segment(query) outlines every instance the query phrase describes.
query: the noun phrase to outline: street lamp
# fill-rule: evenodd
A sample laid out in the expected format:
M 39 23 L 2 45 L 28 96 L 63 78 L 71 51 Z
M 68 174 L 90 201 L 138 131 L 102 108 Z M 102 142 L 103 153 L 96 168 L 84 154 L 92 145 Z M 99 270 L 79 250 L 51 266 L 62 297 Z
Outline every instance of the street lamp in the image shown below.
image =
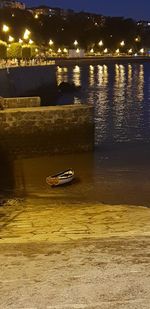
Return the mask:
M 49 43 L 49 44 L 51 47 L 54 43 L 50 38 Z
M 33 44 L 34 42 L 31 38 L 29 41 L 29 44 Z
M 141 48 L 140 51 L 141 54 L 145 53 L 144 52 L 144 48 Z
M 5 23 L 2 27 L 2 31 L 6 33 L 7 32 L 9 31 L 9 28 Z
M 135 38 L 136 43 L 137 42 L 140 42 L 140 37 L 139 36 Z
M 121 41 L 120 44 L 121 46 L 125 46 L 125 41 Z
M 14 40 L 15 39 L 11 36 L 9 36 L 8 40 L 11 44 Z
M 78 41 L 76 39 L 74 42 L 75 47 L 76 46 L 78 45 Z
M 103 41 L 101 39 L 98 44 L 99 46 L 103 46 Z
M 132 48 L 127 51 L 129 52 L 127 53 L 132 54 L 133 51 Z
M 104 50 L 104 53 L 107 53 L 108 51 L 108 49 L 106 47 Z
M 29 37 L 31 33 L 28 29 L 25 29 L 25 31 L 23 37 L 25 40 L 29 39 Z

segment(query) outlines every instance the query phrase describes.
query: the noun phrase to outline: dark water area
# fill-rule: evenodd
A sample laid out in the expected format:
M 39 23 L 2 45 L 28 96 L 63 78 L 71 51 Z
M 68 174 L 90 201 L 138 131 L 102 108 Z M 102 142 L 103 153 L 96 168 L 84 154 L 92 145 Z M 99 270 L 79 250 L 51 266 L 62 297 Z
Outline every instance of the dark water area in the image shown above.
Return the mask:
M 1 196 L 6 196 L 9 187 L 14 196 L 30 197 L 35 205 L 41 202 L 47 204 L 71 204 L 93 203 L 139 205 L 150 206 L 150 93 L 150 63 L 125 63 L 119 64 L 115 63 L 103 64 L 88 64 L 61 66 L 57 66 L 57 81 L 58 85 L 62 82 L 73 82 L 77 86 L 81 86 L 81 90 L 59 96 L 57 104 L 78 104 L 80 103 L 94 105 L 95 137 L 95 149 L 93 153 L 54 155 L 46 155 L 33 158 L 17 158 L 11 162 L 7 157 L 7 153 L 1 156 L 1 173 L 2 179 L 0 185 Z M 71 167 L 74 169 L 76 177 L 74 182 L 70 185 L 60 187 L 53 189 L 47 185 L 45 180 L 47 176 Z

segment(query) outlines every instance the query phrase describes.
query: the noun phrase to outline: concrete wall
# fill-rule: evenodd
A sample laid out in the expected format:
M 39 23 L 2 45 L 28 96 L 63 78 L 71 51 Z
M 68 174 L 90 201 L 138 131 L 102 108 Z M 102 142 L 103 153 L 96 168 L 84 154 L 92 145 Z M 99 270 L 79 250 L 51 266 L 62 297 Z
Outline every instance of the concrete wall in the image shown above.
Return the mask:
M 46 153 L 57 153 L 72 152 L 92 150 L 94 143 L 93 107 L 82 105 L 69 105 L 67 106 L 40 107 L 11 109 L 0 111 L 0 149 L 4 149 L 7 153 L 19 155 L 43 154 Z
M 19 97 L 15 98 L 16 97 L 12 98 L 0 98 L 0 102 L 4 108 L 16 108 L 33 107 L 40 107 L 40 103 L 41 103 L 40 97 Z

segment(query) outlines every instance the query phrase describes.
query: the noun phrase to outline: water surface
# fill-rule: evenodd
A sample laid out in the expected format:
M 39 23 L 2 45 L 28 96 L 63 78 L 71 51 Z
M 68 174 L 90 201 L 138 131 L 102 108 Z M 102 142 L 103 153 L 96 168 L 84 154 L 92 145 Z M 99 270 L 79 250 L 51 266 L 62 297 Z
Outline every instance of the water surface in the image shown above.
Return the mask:
M 99 203 L 139 205 L 150 206 L 150 93 L 150 63 L 122 64 L 109 63 L 104 65 L 100 64 L 89 65 L 85 64 L 62 66 L 57 67 L 57 80 L 58 84 L 63 81 L 74 82 L 77 86 L 81 85 L 81 90 L 77 92 L 65 94 L 59 98 L 57 104 L 83 103 L 94 105 L 95 137 L 95 151 L 91 153 L 60 155 L 47 155 L 33 158 L 18 158 L 10 164 L 7 155 L 3 155 L 1 161 L 1 180 L 0 187 L 1 191 L 4 196 L 11 192 L 16 196 L 30 197 L 35 205 L 42 203 L 49 204 L 66 204 Z M 47 176 L 71 167 L 75 170 L 76 179 L 73 184 L 53 189 L 47 186 L 45 180 Z M 7 160 L 7 169 L 3 168 Z
M 72 94 L 65 94 L 58 100 L 57 104 L 72 103 L 76 104 L 80 103 L 91 104 L 95 107 L 95 144 L 98 146 L 104 144 L 108 145 L 116 143 L 129 142 L 150 142 L 150 62 L 146 63 L 120 64 L 115 63 L 92 65 L 83 64 L 65 67 L 66 66 L 57 66 L 57 80 L 58 84 L 63 81 L 68 82 L 74 82 L 76 86 L 81 86 L 81 91 L 78 91 Z

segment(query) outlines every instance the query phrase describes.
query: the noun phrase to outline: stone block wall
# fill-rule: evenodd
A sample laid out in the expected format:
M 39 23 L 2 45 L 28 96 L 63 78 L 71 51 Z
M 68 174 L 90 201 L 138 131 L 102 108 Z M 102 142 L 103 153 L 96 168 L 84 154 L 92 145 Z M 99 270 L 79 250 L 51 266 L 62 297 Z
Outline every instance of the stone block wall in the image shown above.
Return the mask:
M 40 97 L 18 97 L 14 98 L 1 98 L 0 100 L 4 107 L 5 108 L 16 108 L 33 107 L 39 107 L 41 102 Z
M 26 97 L 10 98 L 6 98 L 0 97 L 0 109 L 3 109 L 1 110 L 8 108 L 16 108 L 33 107 L 39 107 L 41 105 L 41 101 L 40 97 Z
M 26 156 L 34 154 L 75 152 L 92 150 L 94 145 L 94 134 L 93 107 L 82 105 L 69 105 L 65 106 L 37 107 L 32 108 L 8 109 L 0 111 L 0 148 L 13 155 L 19 155 Z

